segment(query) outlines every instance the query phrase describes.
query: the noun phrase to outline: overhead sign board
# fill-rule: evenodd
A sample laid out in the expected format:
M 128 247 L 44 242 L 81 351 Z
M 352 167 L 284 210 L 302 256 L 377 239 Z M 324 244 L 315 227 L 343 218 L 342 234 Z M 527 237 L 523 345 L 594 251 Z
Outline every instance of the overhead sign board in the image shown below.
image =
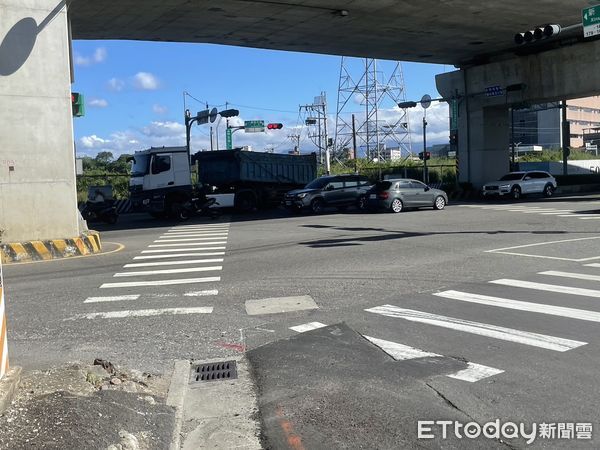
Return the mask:
M 450 130 L 458 130 L 458 100 L 454 99 L 452 99 L 450 103 Z
M 197 114 L 197 122 L 199 125 L 208 123 L 210 111 L 207 109 L 205 110 L 199 111 Z
M 493 86 L 490 86 L 485 88 L 485 95 L 489 97 L 501 96 L 504 95 L 504 90 L 501 86 L 497 85 Z
M 593 36 L 600 35 L 600 4 L 595 6 L 587 7 L 582 10 L 582 20 L 584 37 L 588 38 Z
M 226 149 L 230 150 L 233 148 L 232 141 L 232 137 L 233 131 L 231 128 L 227 128 L 226 131 Z
M 253 120 L 249 121 L 245 121 L 244 124 L 244 131 L 247 133 L 265 132 L 265 125 L 263 120 Z

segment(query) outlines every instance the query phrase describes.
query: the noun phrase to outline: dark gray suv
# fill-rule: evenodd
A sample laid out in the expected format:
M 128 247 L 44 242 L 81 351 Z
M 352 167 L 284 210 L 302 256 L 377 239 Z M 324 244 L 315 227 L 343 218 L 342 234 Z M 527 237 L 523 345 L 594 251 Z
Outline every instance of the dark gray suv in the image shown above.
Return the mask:
M 349 206 L 356 206 L 361 209 L 364 209 L 366 202 L 366 196 L 367 192 L 370 188 L 371 184 L 366 177 L 357 175 L 341 175 L 337 176 L 324 176 L 314 180 L 303 188 L 291 191 L 286 194 L 284 200 L 284 204 L 286 208 L 297 211 L 308 208 L 315 213 L 321 213 L 325 207 L 330 206 L 336 207 L 340 210 L 344 210 Z

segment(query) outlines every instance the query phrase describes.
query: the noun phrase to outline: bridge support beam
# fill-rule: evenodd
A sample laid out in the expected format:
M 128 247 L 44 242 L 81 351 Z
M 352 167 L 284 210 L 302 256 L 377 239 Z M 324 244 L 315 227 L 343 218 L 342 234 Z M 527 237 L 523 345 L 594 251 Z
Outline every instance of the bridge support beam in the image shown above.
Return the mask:
M 74 237 L 80 233 L 77 206 L 71 102 L 70 40 L 65 0 L 3 0 L 0 21 L 0 230 L 0 242 L 15 242 L 29 240 Z
M 596 95 L 600 92 L 596 67 L 600 67 L 600 40 L 595 40 L 528 55 L 522 55 L 438 75 L 436 81 L 438 90 L 444 98 L 458 100 L 458 150 L 460 181 L 479 187 L 487 181 L 494 180 L 510 169 L 510 129 L 509 108 Z M 495 86 L 502 88 L 502 96 L 486 96 L 486 89 Z

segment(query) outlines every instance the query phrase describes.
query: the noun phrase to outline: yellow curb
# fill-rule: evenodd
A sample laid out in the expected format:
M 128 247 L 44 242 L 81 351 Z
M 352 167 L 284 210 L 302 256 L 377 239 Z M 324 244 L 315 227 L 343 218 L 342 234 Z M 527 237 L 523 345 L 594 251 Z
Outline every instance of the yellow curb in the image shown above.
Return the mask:
M 52 259 L 52 254 L 51 252 L 45 245 L 42 241 L 31 241 L 31 244 L 34 249 L 37 253 L 39 257 L 40 257 L 44 260 L 47 260 Z
M 39 240 L 4 244 L 0 244 L 0 258 L 3 263 L 10 264 L 26 262 L 45 261 L 61 258 L 71 258 L 75 256 L 84 256 L 101 253 L 102 247 L 99 233 L 94 230 L 83 235 L 74 238 L 64 239 L 57 239 L 42 241 Z

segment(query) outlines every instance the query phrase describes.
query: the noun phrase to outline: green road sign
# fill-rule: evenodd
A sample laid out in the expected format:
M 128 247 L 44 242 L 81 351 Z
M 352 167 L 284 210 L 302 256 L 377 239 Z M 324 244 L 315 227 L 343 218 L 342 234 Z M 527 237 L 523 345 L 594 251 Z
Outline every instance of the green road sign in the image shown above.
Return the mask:
M 582 21 L 583 27 L 584 37 L 590 37 L 600 35 L 600 4 L 595 6 L 587 7 L 582 10 Z
M 265 128 L 265 125 L 263 120 L 253 120 L 249 121 L 245 121 L 244 124 L 244 130 L 246 133 L 259 132 L 264 132 Z
M 456 99 L 452 99 L 451 101 L 451 105 L 450 126 L 450 130 L 458 130 L 458 102 Z
M 226 131 L 226 149 L 230 150 L 233 149 L 232 141 L 232 137 L 233 131 L 231 128 L 227 128 Z

